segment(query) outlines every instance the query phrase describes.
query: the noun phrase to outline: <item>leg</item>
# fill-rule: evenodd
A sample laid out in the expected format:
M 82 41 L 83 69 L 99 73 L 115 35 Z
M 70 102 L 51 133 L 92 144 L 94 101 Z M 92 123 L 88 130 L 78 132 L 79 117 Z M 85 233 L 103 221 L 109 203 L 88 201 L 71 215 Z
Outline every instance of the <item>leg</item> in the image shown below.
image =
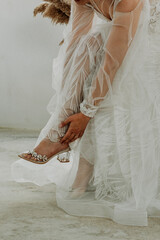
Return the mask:
M 83 100 L 84 90 L 84 84 L 87 80 L 91 74 L 91 73 L 95 71 L 95 67 L 97 62 L 97 54 L 99 50 L 103 47 L 103 41 L 100 33 L 96 33 L 88 36 L 73 49 L 70 47 L 66 54 L 63 72 L 63 74 L 59 99 L 59 109 L 57 113 L 57 118 L 52 127 L 47 134 L 48 138 L 52 141 L 57 141 L 57 136 L 56 134 L 57 132 L 59 137 L 63 137 L 66 133 L 67 127 L 61 128 L 58 127 L 59 123 L 69 117 L 69 116 L 79 112 L 80 110 L 80 104 Z
M 81 197 L 80 196 L 85 192 L 88 185 L 88 183 L 92 176 L 93 172 L 93 170 L 94 166 L 87 161 L 82 157 L 80 155 L 79 165 L 76 177 L 73 184 L 72 185 L 72 189 L 71 198 Z
M 74 44 L 74 49 L 70 47 L 67 51 L 65 58 L 61 88 L 59 92 L 58 101 L 58 105 L 55 111 L 53 122 L 51 118 L 52 127 L 49 130 L 46 136 L 34 150 L 36 152 L 42 155 L 46 155 L 48 158 L 60 151 L 67 148 L 69 144 L 61 144 L 59 141 L 60 138 L 64 136 L 66 132 L 68 127 L 59 128 L 60 122 L 64 120 L 71 115 L 79 112 L 79 108 L 80 104 L 83 99 L 83 87 L 84 83 L 94 69 L 96 64 L 96 55 L 100 48 L 103 47 L 101 34 L 97 33 L 94 35 L 88 36 L 75 47 Z M 24 158 L 30 159 L 29 158 L 35 159 L 29 154 L 25 154 Z

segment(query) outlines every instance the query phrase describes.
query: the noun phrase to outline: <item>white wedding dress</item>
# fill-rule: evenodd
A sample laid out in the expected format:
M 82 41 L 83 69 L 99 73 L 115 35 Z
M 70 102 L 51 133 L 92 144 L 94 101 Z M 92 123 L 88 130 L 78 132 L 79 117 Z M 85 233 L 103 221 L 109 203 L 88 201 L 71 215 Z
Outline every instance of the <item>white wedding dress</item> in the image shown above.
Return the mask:
M 83 136 L 70 144 L 70 163 L 60 163 L 56 158 L 52 158 L 47 164 L 39 165 L 20 159 L 13 163 L 11 167 L 13 179 L 18 182 L 32 182 L 40 186 L 51 183 L 56 183 L 56 197 L 58 206 L 71 215 L 84 216 L 92 216 L 109 218 L 118 223 L 128 225 L 147 226 L 148 217 L 160 217 L 160 70 L 160 0 L 138 0 L 136 6 L 128 12 L 122 10 L 123 0 L 112 0 L 110 6 L 107 5 L 109 1 L 103 0 L 99 1 L 91 0 L 91 4 L 79 5 L 72 0 L 70 21 L 63 33 L 64 42 L 60 49 L 58 56 L 53 61 L 53 84 L 54 94 L 47 107 L 51 116 L 48 122 L 41 132 L 35 145 L 36 147 L 41 140 L 47 136 L 52 141 L 56 141 L 59 136 L 63 136 L 68 128 L 59 129 L 59 123 L 71 115 L 80 111 L 86 115 L 91 117 Z M 110 16 L 106 16 L 105 9 L 109 8 Z

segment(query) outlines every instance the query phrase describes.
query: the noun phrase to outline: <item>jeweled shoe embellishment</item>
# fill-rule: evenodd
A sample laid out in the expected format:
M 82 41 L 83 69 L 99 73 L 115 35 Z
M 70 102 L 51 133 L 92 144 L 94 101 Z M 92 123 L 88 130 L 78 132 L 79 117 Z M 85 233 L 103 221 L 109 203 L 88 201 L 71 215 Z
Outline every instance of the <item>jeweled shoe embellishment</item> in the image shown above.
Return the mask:
M 49 157 L 48 157 L 45 155 L 38 154 L 38 153 L 33 150 L 34 151 L 30 151 L 30 150 L 19 154 L 18 156 L 23 159 L 36 164 L 44 164 L 46 163 L 51 159 L 55 157 L 57 157 L 57 161 L 58 159 L 61 163 L 65 163 L 70 162 L 70 152 L 71 148 L 69 146 L 68 148 L 61 151 Z M 31 154 L 32 157 L 30 158 L 25 157 L 25 156 L 23 155 L 27 153 L 27 154 Z M 60 156 L 60 154 L 63 154 L 63 156 Z M 32 159 L 33 156 L 36 159 Z
M 35 151 L 28 151 L 28 154 L 30 154 L 35 158 L 38 160 L 42 160 L 44 162 L 48 161 L 48 159 L 46 155 L 37 154 Z
M 71 161 L 69 161 L 70 153 L 71 152 L 67 152 L 63 154 L 58 154 L 57 159 L 59 161 L 62 163 L 66 163 Z M 63 156 L 62 157 L 62 155 L 63 155 Z M 64 157 L 64 155 L 65 155 L 65 156 Z

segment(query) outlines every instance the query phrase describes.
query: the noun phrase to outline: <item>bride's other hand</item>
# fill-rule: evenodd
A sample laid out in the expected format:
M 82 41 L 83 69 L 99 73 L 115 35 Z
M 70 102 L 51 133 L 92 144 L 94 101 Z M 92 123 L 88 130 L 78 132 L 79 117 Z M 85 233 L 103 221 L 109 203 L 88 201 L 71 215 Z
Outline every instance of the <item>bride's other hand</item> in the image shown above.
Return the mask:
M 69 124 L 69 127 L 65 135 L 60 141 L 62 143 L 67 143 L 75 141 L 78 138 L 82 137 L 85 130 L 89 121 L 91 118 L 87 116 L 80 112 L 81 113 L 79 113 L 72 115 L 69 117 L 59 125 L 59 127 L 63 127 L 68 124 Z

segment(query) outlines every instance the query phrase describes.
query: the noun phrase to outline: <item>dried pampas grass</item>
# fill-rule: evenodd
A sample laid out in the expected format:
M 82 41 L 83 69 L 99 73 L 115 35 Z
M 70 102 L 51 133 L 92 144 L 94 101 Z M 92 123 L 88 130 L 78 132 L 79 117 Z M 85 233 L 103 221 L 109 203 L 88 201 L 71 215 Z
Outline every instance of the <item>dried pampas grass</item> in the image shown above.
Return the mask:
M 33 13 L 35 17 L 38 13 L 40 13 L 44 16 L 42 17 L 46 17 L 50 18 L 53 23 L 58 24 L 58 23 L 63 24 L 67 24 L 69 20 L 70 14 L 70 5 L 71 1 L 69 0 L 44 0 L 44 3 L 41 4 L 35 8 Z

